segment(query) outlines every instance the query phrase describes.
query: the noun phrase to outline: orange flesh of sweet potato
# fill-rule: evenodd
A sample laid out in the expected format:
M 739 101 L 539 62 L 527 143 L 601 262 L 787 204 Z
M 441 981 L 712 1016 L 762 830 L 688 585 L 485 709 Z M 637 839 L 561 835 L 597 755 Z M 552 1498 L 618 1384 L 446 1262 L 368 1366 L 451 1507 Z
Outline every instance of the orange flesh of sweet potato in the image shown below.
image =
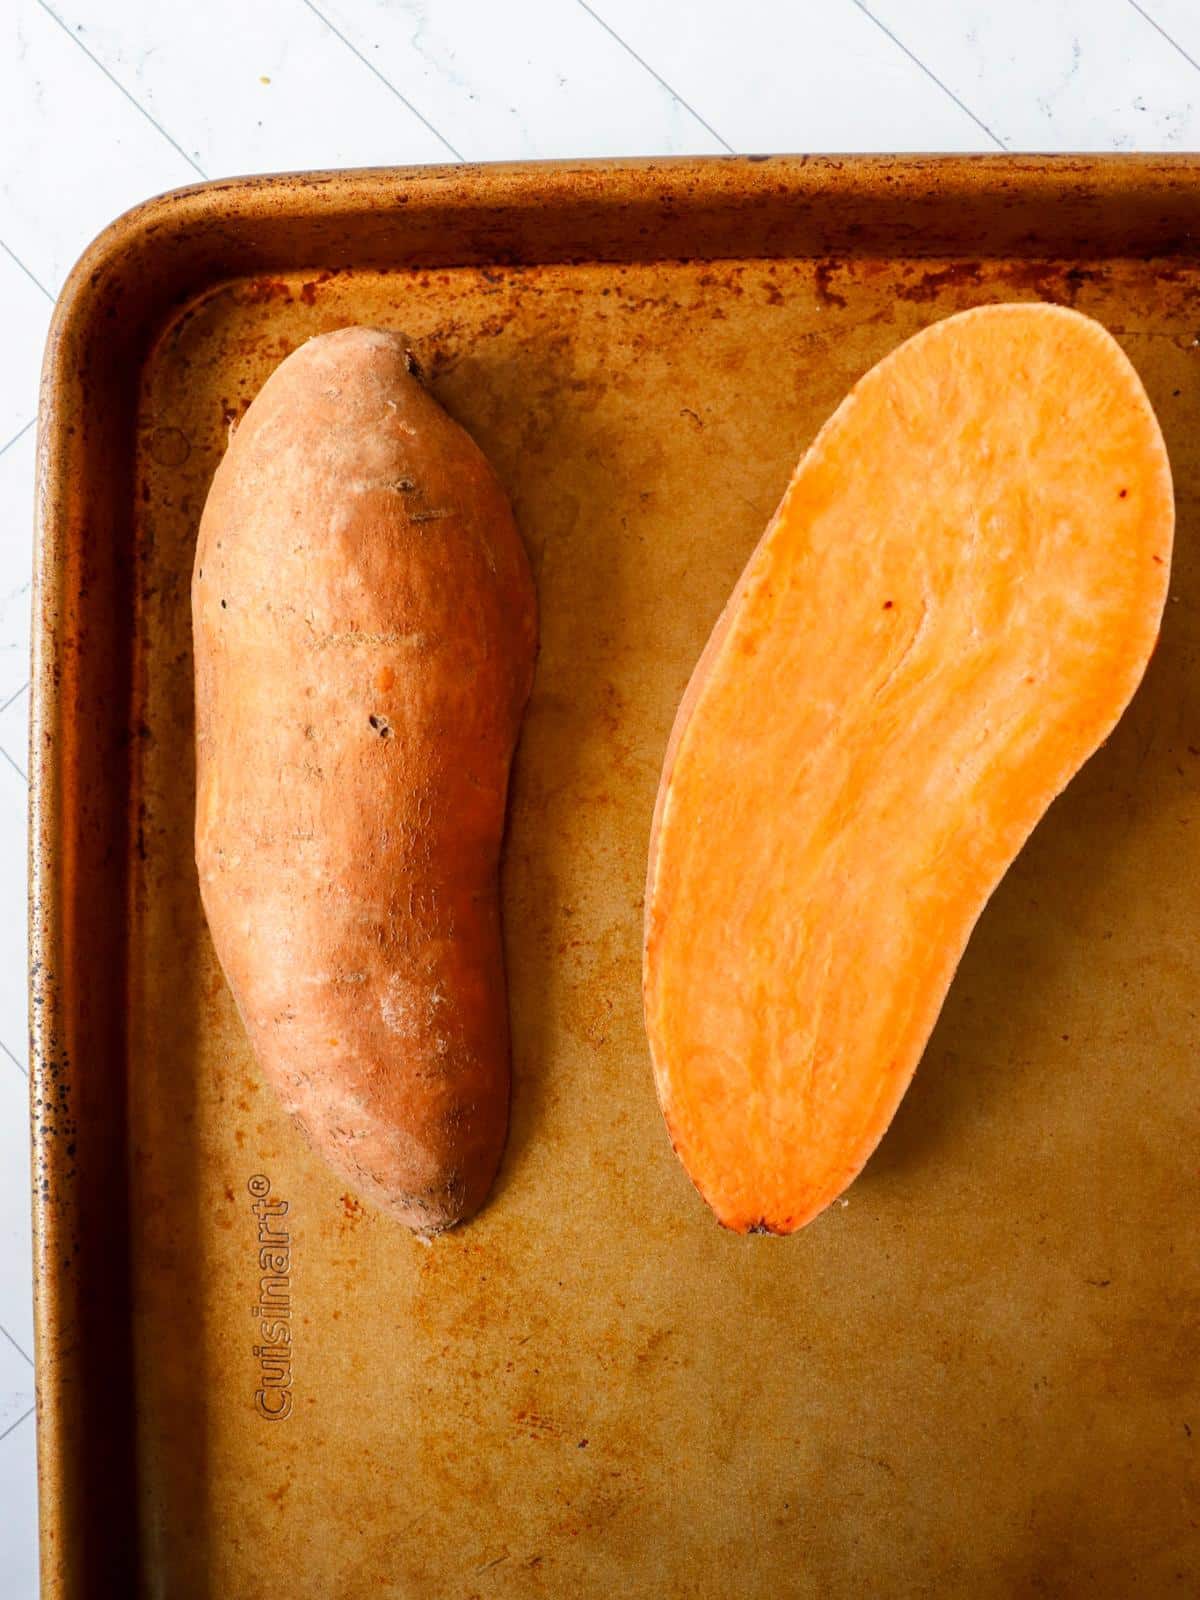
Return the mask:
M 394 333 L 354 327 L 308 341 L 274 372 L 248 410 L 215 476 L 201 522 L 193 582 L 197 731 L 196 853 L 202 896 L 217 953 L 263 1072 L 318 1150 L 359 1192 L 423 1235 L 437 1232 L 473 1213 L 487 1196 L 505 1141 L 509 1092 L 509 1041 L 497 881 L 510 763 L 533 673 L 537 621 L 531 573 L 503 491 L 478 448 L 411 373 L 406 341 Z
M 942 321 L 909 340 L 863 378 L 815 439 L 737 586 L 690 681 L 671 737 L 653 825 L 646 905 L 644 999 L 657 1090 L 676 1153 L 719 1220 L 733 1230 L 790 1233 L 814 1217 L 856 1177 L 887 1127 L 917 1065 L 969 936 L 986 901 L 1047 806 L 1111 730 L 1136 688 L 1155 643 L 1167 589 L 1173 530 L 1173 495 L 1163 439 L 1136 373 L 1108 332 L 1089 319 L 1057 306 L 1025 304 L 984 307 Z

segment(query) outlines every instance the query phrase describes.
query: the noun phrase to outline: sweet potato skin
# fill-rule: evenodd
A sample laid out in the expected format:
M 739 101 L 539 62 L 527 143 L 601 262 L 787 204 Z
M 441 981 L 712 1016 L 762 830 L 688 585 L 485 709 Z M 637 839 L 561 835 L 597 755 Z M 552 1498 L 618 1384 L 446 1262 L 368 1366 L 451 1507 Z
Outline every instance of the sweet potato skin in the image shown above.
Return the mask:
M 481 452 L 419 382 L 403 336 L 351 327 L 311 340 L 282 362 L 251 405 L 216 473 L 201 521 L 192 586 L 197 722 L 196 865 L 213 942 L 262 1071 L 319 1153 L 363 1195 L 421 1234 L 437 1233 L 477 1211 L 492 1184 L 505 1141 L 509 1094 L 509 1039 L 497 878 L 510 767 L 536 655 L 536 605 L 529 565 L 502 488 Z
M 1046 807 L 1111 730 L 1141 679 L 1156 639 L 1169 579 L 1174 515 L 1169 463 L 1154 414 L 1133 368 L 1101 326 L 1060 306 L 1019 304 L 978 308 L 925 329 L 868 373 L 816 437 L 695 666 L 670 737 L 652 825 L 646 896 L 643 997 L 656 1086 L 673 1147 L 720 1223 L 736 1231 L 788 1234 L 805 1225 L 854 1179 L 883 1135 L 914 1072 L 978 914 Z

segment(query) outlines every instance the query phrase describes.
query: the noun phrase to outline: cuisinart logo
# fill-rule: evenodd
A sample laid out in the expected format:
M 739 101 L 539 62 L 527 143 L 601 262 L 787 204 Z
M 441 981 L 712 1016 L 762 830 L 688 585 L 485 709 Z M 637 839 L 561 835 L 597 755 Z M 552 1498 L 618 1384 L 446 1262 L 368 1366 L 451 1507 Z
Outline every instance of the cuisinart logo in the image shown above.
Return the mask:
M 250 1177 L 246 1186 L 254 1201 L 252 1209 L 258 1222 L 259 1301 L 250 1310 L 258 1320 L 258 1337 L 263 1341 L 252 1346 L 258 1362 L 258 1386 L 254 1398 L 256 1412 L 266 1420 L 285 1420 L 292 1412 L 291 1250 L 290 1235 L 283 1220 L 290 1209 L 286 1200 L 272 1199 L 270 1179 L 261 1174 Z

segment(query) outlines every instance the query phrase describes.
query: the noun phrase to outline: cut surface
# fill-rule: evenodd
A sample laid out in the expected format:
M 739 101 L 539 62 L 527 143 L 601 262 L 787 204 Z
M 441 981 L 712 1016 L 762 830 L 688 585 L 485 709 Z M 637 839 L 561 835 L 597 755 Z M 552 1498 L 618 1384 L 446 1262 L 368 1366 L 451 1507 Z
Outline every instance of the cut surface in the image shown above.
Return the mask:
M 1169 575 L 1174 507 L 1165 445 L 1137 374 L 1101 325 L 1056 305 L 1016 304 L 979 308 L 935 324 L 901 346 L 862 379 L 813 442 L 719 621 L 683 698 L 668 750 L 653 826 L 646 901 L 645 1008 L 657 1089 L 673 1143 L 695 1185 L 725 1226 L 790 1233 L 822 1210 L 859 1172 L 885 1130 L 914 1072 L 972 928 L 989 896 L 1047 806 L 1111 730 L 1139 683 L 1157 636 Z

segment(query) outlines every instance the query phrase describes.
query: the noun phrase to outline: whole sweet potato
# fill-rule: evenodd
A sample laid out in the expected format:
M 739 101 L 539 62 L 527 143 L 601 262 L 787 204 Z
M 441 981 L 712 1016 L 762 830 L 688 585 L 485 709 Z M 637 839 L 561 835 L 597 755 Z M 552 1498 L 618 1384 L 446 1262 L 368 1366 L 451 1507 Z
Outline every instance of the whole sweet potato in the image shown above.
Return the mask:
M 281 364 L 252 403 L 216 473 L 201 523 L 193 581 L 198 773 L 196 852 L 203 901 L 218 955 L 262 1070 L 318 1151 L 365 1196 L 423 1235 L 439 1232 L 475 1212 L 488 1194 L 505 1142 L 509 1093 L 509 1039 L 498 898 L 498 869 L 510 764 L 533 674 L 537 611 L 529 566 L 502 488 L 477 446 L 425 390 L 401 335 L 349 327 L 309 341 Z

